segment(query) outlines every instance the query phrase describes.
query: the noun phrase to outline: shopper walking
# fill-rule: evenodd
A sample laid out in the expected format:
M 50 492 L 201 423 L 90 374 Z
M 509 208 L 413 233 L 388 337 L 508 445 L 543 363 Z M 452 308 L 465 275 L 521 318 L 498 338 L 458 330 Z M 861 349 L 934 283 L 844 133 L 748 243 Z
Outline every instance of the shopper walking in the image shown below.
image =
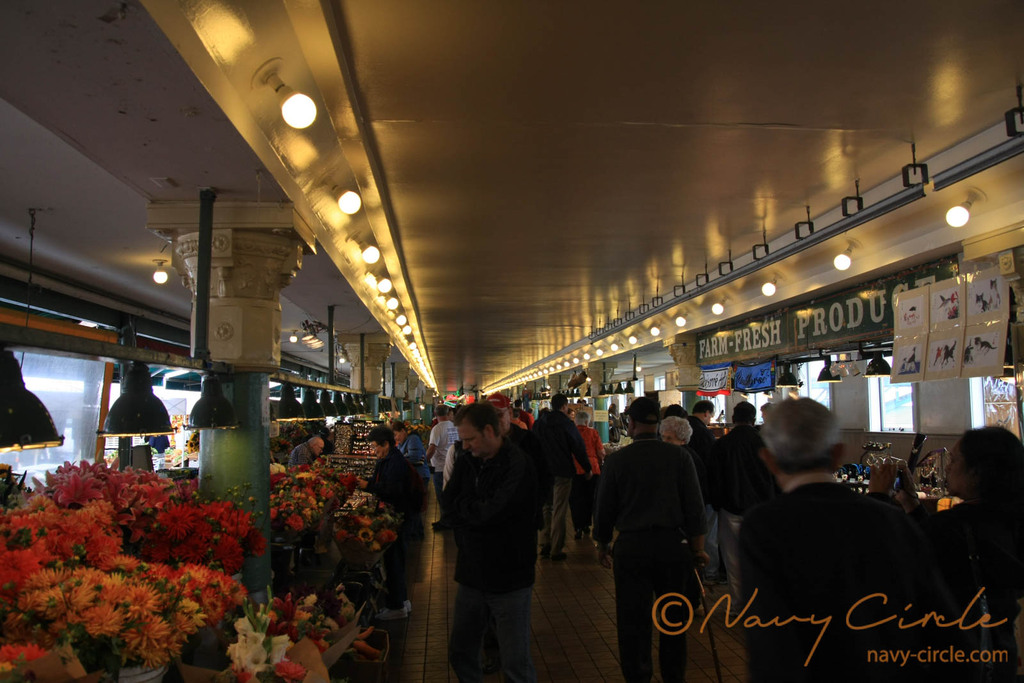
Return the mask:
M 692 434 L 687 445 L 700 457 L 705 473 L 710 470 L 711 449 L 715 442 L 715 437 L 708 427 L 715 414 L 715 404 L 708 400 L 701 400 L 694 403 L 690 415 L 686 417 L 692 429 Z M 706 505 L 707 532 L 705 546 L 710 559 L 704 571 L 704 579 L 711 583 L 724 583 L 725 579 L 723 575 L 719 550 L 719 526 L 718 513 L 709 502 L 711 493 L 706 476 L 702 480 L 702 492 Z
M 590 426 L 591 417 L 588 411 L 578 410 L 574 419 L 576 426 L 584 443 L 591 466 L 592 476 L 588 478 L 580 465 L 574 461 L 576 472 L 574 476 L 569 502 L 573 526 L 575 530 L 574 538 L 578 540 L 590 533 L 593 520 L 594 506 L 599 483 L 602 462 L 605 456 L 605 452 L 599 433 Z
M 658 405 L 647 397 L 634 399 L 626 412 L 627 432 L 634 442 L 608 456 L 605 462 L 599 490 L 593 535 L 600 564 L 614 571 L 616 598 L 616 621 L 622 674 L 627 682 L 649 682 L 653 674 L 651 650 L 652 626 L 652 608 L 655 597 L 668 593 L 693 596 L 693 569 L 706 563 L 708 557 L 704 551 L 705 509 L 696 473 L 688 453 L 657 439 Z M 670 636 L 662 632 L 659 642 L 660 672 L 664 683 L 680 683 L 685 680 L 686 656 L 686 633 Z M 614 528 L 620 531 L 614 547 L 614 563 L 611 546 Z
M 485 630 L 493 618 L 505 680 L 515 683 L 533 683 L 537 678 L 530 652 L 530 632 L 532 587 L 534 582 L 537 544 L 536 511 L 537 481 L 530 458 L 500 433 L 498 414 L 489 402 L 467 405 L 455 416 L 458 434 L 465 453 L 455 461 L 451 479 L 441 494 L 446 518 L 451 521 L 458 550 L 455 570 L 456 592 L 449 649 L 449 663 L 461 683 L 477 683 L 482 680 L 481 649 Z
M 564 548 L 569 497 L 574 473 L 573 460 L 584 470 L 584 476 L 592 476 L 591 466 L 581 437 L 569 415 L 568 398 L 562 394 L 555 394 L 551 401 L 551 410 L 541 415 L 535 424 L 534 431 L 543 446 L 549 470 L 553 478 L 553 494 L 544 505 L 544 520 L 545 526 L 540 535 L 541 557 L 550 556 L 551 561 L 561 561 L 567 558 Z
M 437 422 L 432 428 L 429 437 L 426 458 L 433 472 L 432 476 L 437 500 L 441 501 L 441 493 L 444 485 L 443 476 L 447 454 L 450 447 L 458 438 L 457 430 L 451 420 L 451 410 L 447 405 L 439 404 L 434 411 Z M 444 528 L 444 524 L 439 521 L 433 523 L 435 529 Z

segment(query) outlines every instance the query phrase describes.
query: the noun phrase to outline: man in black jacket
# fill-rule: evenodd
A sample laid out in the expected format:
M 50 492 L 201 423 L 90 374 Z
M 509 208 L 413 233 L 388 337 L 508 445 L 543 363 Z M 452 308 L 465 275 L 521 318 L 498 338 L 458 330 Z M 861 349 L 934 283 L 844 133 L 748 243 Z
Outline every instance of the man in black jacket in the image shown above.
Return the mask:
M 712 447 L 708 475 L 711 503 L 718 514 L 719 544 L 735 612 L 740 598 L 739 534 L 743 516 L 749 509 L 774 497 L 777 492 L 775 481 L 759 455 L 764 443 L 759 433 L 753 426 L 757 415 L 756 407 L 743 400 L 734 406 L 732 418 L 733 426 L 728 433 L 716 441 Z
M 715 415 L 715 403 L 702 399 L 692 405 L 691 414 L 685 418 L 692 428 L 692 434 L 687 444 L 698 456 L 704 465 L 704 471 L 709 472 L 711 465 L 711 451 L 716 439 L 708 426 Z M 705 549 L 710 559 L 703 571 L 705 579 L 709 582 L 717 583 L 722 581 L 722 569 L 720 560 L 718 534 L 719 524 L 717 511 L 711 504 L 710 487 L 704 490 L 706 507 L 705 511 L 707 527 L 705 542 Z
M 516 683 L 537 681 L 530 653 L 530 613 L 537 547 L 536 508 L 537 484 L 533 464 L 527 455 L 501 435 L 498 416 L 491 403 L 473 403 L 461 409 L 454 419 L 465 455 L 456 459 L 452 474 L 441 495 L 447 521 L 452 524 L 458 552 L 454 578 L 459 585 L 455 600 L 449 650 L 450 665 L 460 681 L 480 681 L 483 677 L 480 654 L 484 631 L 492 618 L 495 624 L 505 679 Z
M 549 472 L 553 479 L 553 493 L 544 503 L 544 527 L 540 534 L 541 556 L 549 556 L 554 561 L 565 560 L 567 556 L 563 551 L 565 538 L 569 496 L 571 491 L 572 478 L 575 474 L 574 459 L 579 463 L 588 479 L 592 476 L 592 470 L 583 440 L 573 421 L 569 416 L 568 399 L 563 393 L 552 396 L 551 409 L 537 419 L 533 431 L 539 437 L 547 459 Z

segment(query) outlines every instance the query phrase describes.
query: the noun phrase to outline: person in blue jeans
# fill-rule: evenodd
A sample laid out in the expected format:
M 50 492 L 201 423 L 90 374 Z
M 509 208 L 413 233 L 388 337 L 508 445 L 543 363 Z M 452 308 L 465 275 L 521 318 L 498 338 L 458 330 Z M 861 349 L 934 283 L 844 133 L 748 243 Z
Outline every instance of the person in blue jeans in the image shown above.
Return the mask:
M 395 435 L 395 441 L 398 448 L 405 458 L 416 470 L 422 479 L 425 492 L 429 487 L 429 483 L 431 479 L 431 474 L 426 463 L 426 451 L 421 439 L 418 435 L 409 432 L 406 424 L 401 421 L 392 421 L 392 429 Z M 421 510 L 410 511 L 408 523 L 409 537 L 415 539 L 421 539 L 425 536 Z
M 537 677 L 530 653 L 531 602 L 537 552 L 537 479 L 531 458 L 501 435 L 498 412 L 489 402 L 466 405 L 456 414 L 455 422 L 465 455 L 455 461 L 452 474 L 442 493 L 443 520 L 453 528 L 458 551 L 455 570 L 457 585 L 449 649 L 449 662 L 460 683 L 479 683 L 484 679 L 481 652 L 483 637 L 489 622 L 494 622 L 505 680 L 511 683 L 536 683 Z

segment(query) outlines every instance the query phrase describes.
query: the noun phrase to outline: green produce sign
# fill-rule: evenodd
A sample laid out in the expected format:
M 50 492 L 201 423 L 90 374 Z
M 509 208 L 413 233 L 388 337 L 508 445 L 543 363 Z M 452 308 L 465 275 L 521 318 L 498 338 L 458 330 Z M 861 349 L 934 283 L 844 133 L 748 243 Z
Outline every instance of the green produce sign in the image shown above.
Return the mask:
M 865 284 L 838 294 L 780 311 L 771 315 L 706 333 L 697 333 L 697 359 L 699 364 L 727 361 L 739 361 L 837 346 L 847 342 L 885 339 L 893 336 L 894 296 L 899 292 L 957 276 L 959 267 L 954 256 L 899 273 L 891 277 Z

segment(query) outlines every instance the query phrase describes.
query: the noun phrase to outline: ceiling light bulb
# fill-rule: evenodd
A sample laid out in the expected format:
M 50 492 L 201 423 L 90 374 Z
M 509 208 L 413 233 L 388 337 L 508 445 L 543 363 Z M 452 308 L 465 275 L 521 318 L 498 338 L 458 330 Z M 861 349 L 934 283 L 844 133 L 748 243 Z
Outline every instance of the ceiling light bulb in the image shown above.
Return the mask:
M 304 129 L 313 123 L 317 115 L 316 105 L 310 97 L 300 92 L 293 92 L 282 102 L 281 107 L 282 116 L 287 124 L 292 127 L 298 129 Z
M 402 329 L 402 333 L 406 335 L 408 335 L 412 333 L 412 329 L 410 325 L 404 325 Z
M 350 190 L 343 193 L 338 199 L 338 205 L 340 210 L 344 213 L 350 215 L 357 213 L 361 207 L 361 199 L 358 193 Z
M 417 347 L 417 345 L 415 341 L 409 343 L 409 348 L 415 350 Z
M 617 351 L 619 348 L 618 344 L 616 343 L 612 343 L 610 347 L 612 351 Z
M 850 256 L 847 252 L 843 252 L 834 257 L 834 266 L 837 270 L 844 271 L 849 269 L 852 264 L 852 260 Z
M 378 248 L 374 246 L 367 246 L 362 252 L 362 257 L 365 263 L 370 264 L 374 264 L 378 262 L 380 258 L 380 252 Z
M 603 352 L 604 353 L 602 349 L 597 349 L 596 352 L 595 352 L 598 357 L 603 356 Z
M 763 295 L 768 297 L 773 296 L 776 292 L 776 286 L 773 282 L 769 281 L 764 283 L 761 288 Z
M 289 342 L 292 343 L 296 343 L 298 342 L 298 338 L 297 334 L 293 333 L 289 336 Z
M 574 363 L 572 364 L 577 364 L 581 361 L 580 360 L 578 357 L 574 357 L 572 362 Z
M 393 285 L 390 279 L 385 277 L 378 281 L 376 286 L 379 292 L 384 293 L 388 293 L 393 289 Z
M 686 323 L 687 323 L 686 318 L 682 316 L 678 316 L 675 320 L 675 324 L 680 328 L 685 327 Z
M 404 326 L 408 321 L 407 317 L 403 314 L 400 314 L 396 319 L 396 323 L 401 326 Z
M 636 336 L 635 335 L 631 335 L 628 339 L 629 343 L 632 344 L 636 344 L 638 340 Z
M 392 297 L 387 300 L 386 305 L 389 310 L 394 310 L 398 308 L 399 303 L 398 298 Z
M 661 329 L 656 326 L 652 326 L 650 329 L 650 333 L 652 337 L 656 337 L 660 335 L 660 330 Z
M 636 369 L 637 372 L 641 372 L 643 370 L 642 366 L 637 366 Z
M 715 302 L 712 306 L 712 312 L 716 315 L 722 315 L 724 312 L 724 308 L 723 304 L 719 302 Z
M 164 267 L 165 259 L 155 259 L 154 261 L 157 267 L 152 276 L 155 283 L 160 284 L 165 284 L 168 280 L 168 275 L 167 271 Z
M 584 360 L 589 360 L 591 356 L 590 355 L 589 353 L 584 353 L 583 356 Z
M 969 212 L 970 202 L 954 206 L 947 211 L 945 219 L 949 226 L 957 228 L 962 227 L 967 224 L 970 218 L 970 210 Z

